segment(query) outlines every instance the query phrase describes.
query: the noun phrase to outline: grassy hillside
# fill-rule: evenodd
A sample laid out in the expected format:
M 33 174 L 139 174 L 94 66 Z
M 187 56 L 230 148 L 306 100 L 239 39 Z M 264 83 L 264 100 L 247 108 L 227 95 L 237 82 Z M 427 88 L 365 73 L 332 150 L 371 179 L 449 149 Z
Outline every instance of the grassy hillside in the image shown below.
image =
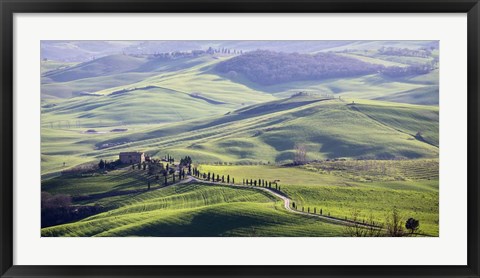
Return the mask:
M 125 55 L 112 55 L 79 64 L 75 66 L 60 70 L 47 72 L 44 76 L 54 81 L 61 82 L 87 78 L 90 77 L 96 77 L 118 73 L 126 72 L 134 70 L 147 61 L 143 58 Z
M 42 229 L 42 236 L 164 236 L 310 236 L 335 236 L 342 235 L 342 227 L 317 220 L 291 214 L 282 209 L 282 203 L 267 194 L 255 190 L 245 189 L 237 189 L 221 186 L 213 186 L 198 184 L 190 184 L 167 187 L 167 188 L 141 194 L 116 203 L 117 208 L 71 224 L 66 224 Z
M 214 69 L 226 63 L 233 63 L 250 55 L 221 54 L 203 55 L 196 57 L 183 57 L 172 59 L 150 56 L 111 55 L 65 68 L 49 71 L 42 75 L 42 98 L 69 98 L 81 95 L 104 95 L 127 89 L 155 86 L 187 93 L 199 93 L 209 98 L 219 98 L 223 101 L 239 105 L 250 104 L 263 100 L 274 99 L 273 94 L 278 97 L 285 97 L 297 92 L 302 91 L 362 98 L 385 100 L 408 103 L 434 105 L 438 104 L 438 71 L 429 72 L 427 81 L 421 74 L 393 78 L 376 72 L 375 67 L 408 67 L 414 65 L 432 63 L 434 58 L 382 55 L 378 54 L 378 50 L 352 51 L 345 53 L 328 54 L 324 53 L 316 54 L 334 58 L 319 58 L 313 62 L 321 64 L 299 66 L 294 55 L 285 66 L 260 66 L 258 59 L 253 59 L 256 71 L 247 70 L 243 74 L 241 70 L 220 72 Z M 283 82 L 252 83 L 251 78 L 274 80 L 278 79 Z M 316 72 L 321 72 L 322 78 L 303 78 L 302 72 L 315 77 Z M 343 74 L 346 67 L 355 74 Z M 341 76 L 333 77 L 331 72 L 338 72 Z M 268 63 L 274 61 L 279 64 L 278 59 L 269 59 Z M 371 67 L 373 71 L 364 71 Z M 239 65 L 245 67 L 244 62 Z M 307 59 L 307 64 L 312 62 Z
M 284 192 L 296 203 L 301 211 L 303 206 L 305 210 L 316 208 L 318 214 L 321 208 L 324 215 L 330 215 L 339 218 L 352 218 L 352 213 L 355 209 L 359 211 L 360 220 L 372 220 L 378 223 L 385 223 L 393 208 L 397 208 L 405 220 L 411 217 L 420 220 L 422 232 L 432 235 L 438 235 L 439 231 L 438 220 L 439 205 L 438 176 L 438 160 L 408 160 L 406 161 L 378 161 L 324 162 L 331 164 L 326 168 L 319 168 L 314 164 L 301 167 L 251 166 L 228 166 L 200 165 L 201 172 L 211 172 L 221 175 L 230 175 L 236 177 L 237 182 L 242 183 L 243 179 L 264 179 L 268 181 L 279 180 L 279 184 Z M 331 163 L 343 164 L 333 168 Z M 384 168 L 379 167 L 385 163 L 389 164 Z M 355 168 L 345 163 L 356 164 Z M 367 174 L 365 169 L 369 169 Z
M 42 57 L 64 57 L 63 61 L 85 61 L 80 63 L 45 60 L 41 62 L 41 120 L 42 228 L 42 236 L 304 236 L 346 236 L 345 226 L 285 210 L 283 201 L 277 196 L 257 189 L 208 184 L 194 179 L 175 184 L 171 175 L 166 178 L 171 185 L 165 186 L 163 173 L 154 173 L 124 165 L 114 170 L 98 169 L 99 160 L 116 161 L 120 152 L 141 151 L 154 158 L 172 157 L 177 161 L 188 155 L 200 171 L 233 177 L 238 185 L 245 179 L 277 181 L 282 193 L 294 202 L 297 210 L 313 211 L 341 219 L 349 219 L 356 210 L 361 220 L 383 224 L 394 208 L 400 212 L 403 224 L 410 217 L 419 220 L 422 234 L 439 236 L 439 98 L 438 41 L 335 41 L 321 42 L 229 41 L 63 42 L 42 42 Z M 305 159 L 297 159 L 300 149 L 305 150 Z M 155 164 L 149 171 L 161 168 Z
M 120 133 L 110 132 L 113 127 L 96 128 L 97 134 L 85 134 L 86 128 L 75 127 L 75 119 L 70 122 L 70 129 L 66 125 L 62 112 L 63 105 L 56 106 L 52 112 L 41 115 L 44 126 L 42 133 L 42 157 L 46 162 L 42 168 L 45 173 L 61 166 L 48 163 L 59 156 L 69 159 L 79 158 L 84 161 L 118 157 L 119 152 L 129 150 L 142 150 L 154 155 L 159 152 L 168 152 L 177 157 L 188 155 L 201 162 L 224 162 L 245 163 L 254 162 L 287 163 L 293 160 L 295 143 L 306 146 L 308 160 L 343 157 L 388 159 L 395 158 L 438 158 L 438 108 L 427 106 L 407 105 L 384 102 L 346 99 L 328 99 L 312 96 L 301 96 L 255 105 L 232 111 L 227 110 L 229 105 L 215 105 L 218 109 L 212 112 L 208 109 L 207 102 L 184 94 L 185 105 L 178 101 L 171 105 L 172 110 L 158 109 L 154 101 L 148 102 L 144 109 L 150 112 L 146 114 L 124 113 L 135 107 L 111 100 L 111 105 L 106 102 L 91 103 L 92 110 L 85 112 L 86 103 L 80 101 L 76 104 L 72 101 L 69 111 L 74 111 L 76 105 L 80 108 L 76 114 L 68 114 L 79 117 L 82 123 L 107 124 L 109 119 L 113 123 L 125 120 L 141 122 L 153 121 L 151 125 L 135 126 L 121 126 L 129 130 Z M 144 100 L 135 97 L 139 95 L 167 100 L 171 94 L 160 89 L 126 93 L 121 97 L 131 97 L 131 103 Z M 225 115 L 208 117 L 208 113 L 222 113 Z M 101 111 L 103 116 L 97 119 L 94 114 Z M 201 104 L 205 104 L 204 109 L 193 110 Z M 421 131 L 421 137 L 415 136 Z M 114 108 L 118 113 L 111 113 Z M 167 102 L 164 107 L 170 108 Z
M 414 128 L 433 132 L 438 129 L 438 124 L 427 117 L 417 119 L 418 115 L 423 113 L 432 117 L 438 116 L 438 112 L 435 108 L 418 106 L 405 106 L 388 103 L 370 101 L 364 104 L 359 103 L 352 105 L 349 101 L 323 99 L 314 97 L 295 97 L 238 110 L 223 116 L 166 125 L 144 133 L 122 136 L 102 142 L 102 144 L 128 141 L 133 143 L 128 145 L 137 149 L 154 150 L 166 149 L 179 156 L 189 153 L 199 161 L 216 161 L 239 162 L 243 161 L 286 162 L 293 159 L 295 144 L 304 144 L 307 148 L 309 159 L 317 159 L 343 157 L 399 158 L 436 157 L 438 153 L 438 148 L 415 138 Z M 382 109 L 373 110 L 377 105 L 398 115 L 395 124 L 389 125 L 389 118 L 381 113 Z M 105 151 L 114 153 L 123 146 L 119 146 Z M 370 108 L 374 113 L 361 112 Z M 404 110 L 412 113 L 403 113 Z
M 70 67 L 77 65 L 79 63 L 73 62 L 66 62 L 50 60 L 42 60 L 40 64 L 41 68 L 41 74 L 43 75 L 49 72 L 56 70 L 64 70 Z

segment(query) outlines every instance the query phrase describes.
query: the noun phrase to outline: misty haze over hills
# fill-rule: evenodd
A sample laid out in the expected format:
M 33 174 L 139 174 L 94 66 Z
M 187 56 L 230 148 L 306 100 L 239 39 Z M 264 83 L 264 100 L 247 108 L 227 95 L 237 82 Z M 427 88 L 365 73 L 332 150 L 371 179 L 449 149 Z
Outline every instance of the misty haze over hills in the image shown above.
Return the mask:
M 52 60 L 68 62 L 82 62 L 109 55 L 118 54 L 148 54 L 168 52 L 199 50 L 205 50 L 210 47 L 221 48 L 229 48 L 246 51 L 261 49 L 282 52 L 287 52 L 310 53 L 322 51 L 339 51 L 351 48 L 360 50 L 378 48 L 381 46 L 390 47 L 405 47 L 414 49 L 434 47 L 438 49 L 438 42 L 434 41 L 323 41 L 187 41 L 90 41 L 87 40 L 83 41 L 41 41 L 41 55 L 42 59 L 46 58 Z

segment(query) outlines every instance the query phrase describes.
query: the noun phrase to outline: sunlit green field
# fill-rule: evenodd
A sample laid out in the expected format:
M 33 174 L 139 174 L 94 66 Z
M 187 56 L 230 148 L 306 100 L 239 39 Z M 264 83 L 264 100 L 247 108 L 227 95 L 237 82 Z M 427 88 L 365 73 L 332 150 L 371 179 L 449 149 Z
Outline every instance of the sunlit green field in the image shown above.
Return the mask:
M 385 223 L 387 217 L 391 212 L 393 208 L 397 208 L 405 219 L 412 217 L 420 220 L 422 231 L 427 234 L 438 236 L 439 228 L 438 221 L 439 185 L 438 176 L 429 174 L 432 169 L 428 168 L 424 170 L 431 179 L 419 178 L 415 168 L 411 169 L 406 175 L 393 177 L 402 178 L 400 180 L 361 182 L 355 180 L 353 175 L 342 176 L 334 173 L 330 174 L 300 168 L 267 166 L 258 165 L 252 166 L 226 166 L 202 165 L 198 167 L 204 172 L 210 172 L 221 175 L 228 175 L 236 177 L 236 182 L 242 183 L 244 179 L 264 179 L 268 181 L 280 180 L 278 183 L 283 191 L 296 203 L 300 210 L 303 206 L 306 212 L 309 207 L 312 212 L 315 207 L 318 212 L 321 208 L 324 214 L 340 218 L 352 218 L 353 209 L 359 210 L 361 220 L 373 219 L 376 223 Z M 428 161 L 419 161 L 417 165 L 428 165 Z M 399 161 L 400 167 L 406 161 Z
M 280 82 L 274 85 L 260 85 L 235 72 L 221 73 L 215 70 L 218 64 L 236 56 L 240 52 L 216 53 L 209 55 L 187 55 L 174 59 L 141 55 L 115 54 L 78 63 L 72 62 L 42 61 L 41 140 L 42 192 L 72 196 L 74 208 L 100 206 L 103 212 L 74 222 L 42 229 L 43 236 L 345 236 L 345 226 L 286 211 L 282 201 L 273 195 L 257 190 L 194 182 L 165 186 L 162 175 L 158 181 L 141 170 L 125 166 L 113 171 L 99 171 L 68 175 L 65 171 L 95 165 L 101 160 L 116 161 L 120 152 L 139 151 L 159 159 L 168 154 L 177 160 L 189 155 L 200 171 L 233 177 L 238 186 L 246 179 L 277 181 L 280 191 L 299 207 L 341 219 L 351 219 L 354 210 L 359 211 L 360 220 L 373 221 L 381 226 L 395 207 L 400 213 L 403 221 L 411 217 L 420 220 L 420 233 L 427 236 L 439 236 L 439 128 L 438 85 L 439 71 L 437 67 L 425 74 L 402 75 L 394 78 L 377 71 L 341 78 Z M 435 64 L 439 51 L 422 42 L 408 41 L 395 43 L 399 47 L 432 49 L 428 57 L 384 54 L 380 49 L 385 42 L 351 42 L 323 50 L 371 64 L 405 68 L 416 65 Z M 292 166 L 299 145 L 305 150 L 305 164 Z M 174 180 L 169 175 L 168 184 Z
M 268 163 L 284 163 L 292 160 L 294 156 L 294 145 L 298 143 L 305 145 L 308 152 L 306 157 L 310 160 L 341 157 L 390 159 L 395 157 L 412 158 L 438 158 L 438 107 L 410 105 L 367 100 L 347 99 L 326 99 L 311 97 L 297 97 L 267 103 L 227 112 L 222 116 L 205 116 L 205 114 L 193 112 L 170 117 L 185 117 L 184 121 L 172 123 L 160 123 L 104 127 L 108 121 L 98 122 L 94 129 L 99 134 L 85 134 L 87 128 L 78 127 L 76 121 L 64 122 L 57 126 L 48 121 L 48 116 L 42 117 L 45 121 L 42 131 L 42 158 L 45 162 L 42 166 L 42 173 L 46 173 L 61 169 L 63 161 L 55 158 L 59 156 L 68 159 L 67 163 L 84 162 L 102 159 L 112 159 L 118 156 L 119 152 L 129 150 L 141 150 L 153 154 L 168 152 L 177 157 L 191 155 L 198 162 L 224 162 L 247 163 L 259 162 Z M 116 127 L 127 128 L 128 131 L 117 133 L 109 132 Z M 420 131 L 424 142 L 415 137 Z
M 93 216 L 71 224 L 66 224 L 42 229 L 42 236 L 73 236 L 77 237 L 94 236 L 221 236 L 342 236 L 343 227 L 314 219 L 288 213 L 283 208 L 283 203 L 269 195 L 255 190 L 197 184 L 189 184 L 169 187 L 155 191 L 145 193 L 113 202 L 118 208 Z

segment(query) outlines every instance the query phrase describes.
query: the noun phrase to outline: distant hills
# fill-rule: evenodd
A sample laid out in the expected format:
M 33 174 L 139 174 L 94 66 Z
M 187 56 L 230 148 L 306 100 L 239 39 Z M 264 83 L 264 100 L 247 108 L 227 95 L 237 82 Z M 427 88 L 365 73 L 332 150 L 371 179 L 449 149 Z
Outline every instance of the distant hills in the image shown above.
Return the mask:
M 425 41 L 334 41 L 328 42 L 300 41 L 271 42 L 267 41 L 101 42 L 51 42 L 42 43 L 42 47 L 59 54 L 66 53 L 64 61 L 45 59 L 41 61 L 42 161 L 42 174 L 62 170 L 63 161 L 72 166 L 102 158 L 115 158 L 121 150 L 141 150 L 153 154 L 167 151 L 178 157 L 190 155 L 197 161 L 248 163 L 258 162 L 285 163 L 291 162 L 295 144 L 306 145 L 309 160 L 345 157 L 361 159 L 436 158 L 438 154 L 439 42 Z M 72 54 L 85 55 L 96 54 L 95 59 L 73 62 L 65 58 Z M 189 49 L 184 51 L 165 51 L 170 48 Z M 96 130 L 94 134 L 84 133 L 88 130 Z M 118 128 L 123 132 L 109 132 Z
M 190 41 L 186 40 L 180 41 L 92 41 L 87 40 L 83 41 L 69 41 L 45 40 L 41 42 L 41 55 L 42 59 L 46 59 L 65 62 L 82 62 L 103 57 L 108 55 L 121 54 L 133 55 L 134 54 L 149 54 L 169 52 L 186 51 L 206 49 L 210 47 L 234 49 L 246 51 L 251 51 L 260 49 L 281 52 L 313 53 L 323 51 L 366 50 L 377 49 L 381 47 L 395 47 L 415 49 L 432 47 L 438 49 L 438 41 L 351 41 L 347 40 L 337 41 L 266 41 L 258 40 L 254 41 L 242 40 L 208 41 L 210 40 L 198 41 Z

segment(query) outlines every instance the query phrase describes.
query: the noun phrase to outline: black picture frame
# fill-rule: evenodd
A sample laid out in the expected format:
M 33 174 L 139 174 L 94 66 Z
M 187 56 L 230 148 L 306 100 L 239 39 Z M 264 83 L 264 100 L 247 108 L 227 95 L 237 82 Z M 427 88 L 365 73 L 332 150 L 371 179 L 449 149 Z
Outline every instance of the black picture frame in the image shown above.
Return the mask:
M 0 0 L 1 19 L 0 70 L 1 75 L 0 170 L 0 277 L 228 277 L 383 277 L 480 277 L 479 262 L 479 206 L 480 196 L 478 188 L 479 184 L 479 121 L 480 111 L 479 92 L 479 21 L 480 5 L 478 0 L 369 0 L 365 1 L 353 0 L 256 0 L 139 0 L 119 0 L 115 1 L 105 0 Z M 175 12 L 194 13 L 260 13 L 431 13 L 467 13 L 468 37 L 468 214 L 468 264 L 464 266 L 288 266 L 215 266 L 215 262 L 208 266 L 35 266 L 13 265 L 13 162 L 13 147 L 15 143 L 13 134 L 13 13 L 131 13 L 169 13 Z

